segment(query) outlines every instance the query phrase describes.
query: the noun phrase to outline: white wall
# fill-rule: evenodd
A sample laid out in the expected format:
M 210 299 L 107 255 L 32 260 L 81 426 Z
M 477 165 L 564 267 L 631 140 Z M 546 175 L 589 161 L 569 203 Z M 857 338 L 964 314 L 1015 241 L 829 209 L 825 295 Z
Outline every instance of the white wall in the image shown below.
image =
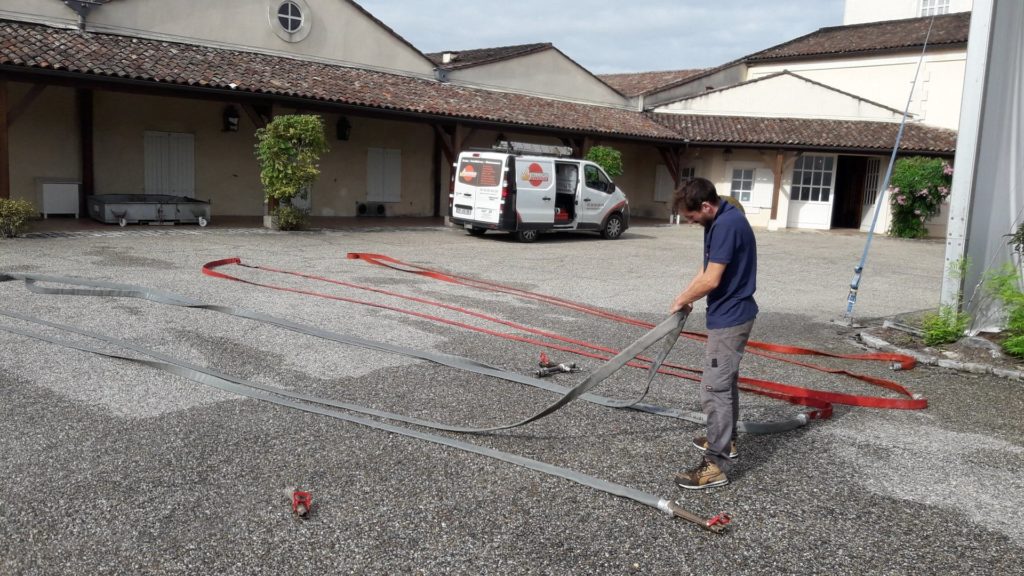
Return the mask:
M 921 16 L 922 0 L 845 0 L 843 24 L 847 25 L 868 22 L 913 18 Z M 968 11 L 972 10 L 973 0 L 949 0 L 949 13 Z
M 919 55 L 895 55 L 867 58 L 852 58 L 803 62 L 773 63 L 751 66 L 748 71 L 748 80 L 787 70 L 810 79 L 902 111 L 905 107 L 918 62 Z M 913 120 L 936 126 L 955 130 L 958 126 L 966 56 L 965 49 L 949 50 L 928 50 L 922 66 L 909 111 L 914 116 Z
M 645 96 L 643 100 L 645 109 L 652 109 L 658 106 L 707 91 L 734 85 L 749 79 L 745 65 L 741 63 L 726 68 L 666 90 Z
M 282 39 L 276 19 L 271 17 L 282 0 L 117 0 L 90 10 L 87 17 L 87 30 L 188 42 L 298 56 L 332 62 L 349 63 L 371 68 L 402 71 L 420 75 L 432 75 L 433 64 L 417 51 L 394 36 L 347 0 L 295 0 L 303 6 L 309 33 L 301 41 L 291 42 Z M 78 15 L 58 0 L 0 0 L 0 17 L 65 25 L 77 25 Z
M 0 0 L 0 18 L 42 23 L 47 23 L 66 26 L 77 26 L 78 18 L 76 13 L 58 0 Z
M 965 129 L 959 134 L 952 190 L 946 258 L 947 266 L 967 255 L 972 264 L 962 285 L 967 311 L 972 316 L 972 329 L 982 329 L 999 325 L 1002 320 L 999 307 L 979 289 L 986 273 L 1014 260 L 1004 235 L 1014 232 L 1024 218 L 1024 171 L 1020 159 L 1024 144 L 1024 39 L 1021 34 L 1024 23 L 1024 4 L 1017 0 L 978 0 L 978 8 L 972 15 L 972 39 L 968 81 L 965 87 L 964 118 Z M 943 280 L 943 303 L 954 305 L 962 283 L 948 277 Z
M 450 81 L 481 86 L 487 88 L 508 89 L 522 92 L 555 96 L 564 99 L 626 106 L 628 100 L 556 50 L 549 49 L 527 55 L 463 69 L 452 70 L 448 76 Z
M 659 108 L 657 112 L 680 112 L 725 115 L 844 119 L 897 120 L 903 116 L 897 112 L 866 101 L 787 74 L 723 90 L 719 90 L 696 96 Z

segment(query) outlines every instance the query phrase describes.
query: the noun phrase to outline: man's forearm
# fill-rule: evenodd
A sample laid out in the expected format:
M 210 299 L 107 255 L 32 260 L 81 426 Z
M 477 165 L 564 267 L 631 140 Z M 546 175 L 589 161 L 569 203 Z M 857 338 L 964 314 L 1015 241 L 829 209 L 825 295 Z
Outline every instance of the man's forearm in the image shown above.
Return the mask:
M 705 274 L 701 273 L 693 279 L 687 287 L 677 295 L 673 303 L 673 309 L 676 310 L 693 303 L 704 297 L 717 287 L 708 281 Z

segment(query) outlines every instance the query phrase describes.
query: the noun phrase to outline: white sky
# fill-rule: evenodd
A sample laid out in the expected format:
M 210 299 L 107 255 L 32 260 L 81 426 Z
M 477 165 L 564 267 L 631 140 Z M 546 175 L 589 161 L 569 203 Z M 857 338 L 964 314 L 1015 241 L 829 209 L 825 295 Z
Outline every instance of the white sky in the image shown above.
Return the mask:
M 549 42 L 593 73 L 637 72 L 711 67 L 815 31 L 820 27 L 842 25 L 843 0 L 465 0 L 354 0 L 424 53 Z

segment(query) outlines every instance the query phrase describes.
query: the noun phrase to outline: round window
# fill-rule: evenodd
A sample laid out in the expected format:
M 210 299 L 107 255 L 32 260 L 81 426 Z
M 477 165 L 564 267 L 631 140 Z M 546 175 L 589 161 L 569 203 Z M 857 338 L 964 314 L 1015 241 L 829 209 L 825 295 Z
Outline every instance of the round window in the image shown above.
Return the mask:
M 267 4 L 269 23 L 274 34 L 284 41 L 292 43 L 304 40 L 309 34 L 312 27 L 313 13 L 306 0 L 266 0 Z
M 296 33 L 302 25 L 303 21 L 303 16 L 300 8 L 295 2 L 289 1 L 285 1 L 280 4 L 277 11 L 277 15 L 278 21 L 284 30 L 290 33 Z

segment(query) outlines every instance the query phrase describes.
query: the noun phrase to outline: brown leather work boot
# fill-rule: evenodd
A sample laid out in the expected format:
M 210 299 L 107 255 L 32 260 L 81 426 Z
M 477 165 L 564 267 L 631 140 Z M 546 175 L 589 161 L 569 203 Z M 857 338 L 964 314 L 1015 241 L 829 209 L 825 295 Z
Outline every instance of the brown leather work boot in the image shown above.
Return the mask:
M 690 470 L 676 474 L 675 479 L 677 486 L 684 489 L 703 489 L 728 484 L 729 480 L 725 473 L 716 465 L 706 458 L 702 457 L 701 462 L 698 466 Z

